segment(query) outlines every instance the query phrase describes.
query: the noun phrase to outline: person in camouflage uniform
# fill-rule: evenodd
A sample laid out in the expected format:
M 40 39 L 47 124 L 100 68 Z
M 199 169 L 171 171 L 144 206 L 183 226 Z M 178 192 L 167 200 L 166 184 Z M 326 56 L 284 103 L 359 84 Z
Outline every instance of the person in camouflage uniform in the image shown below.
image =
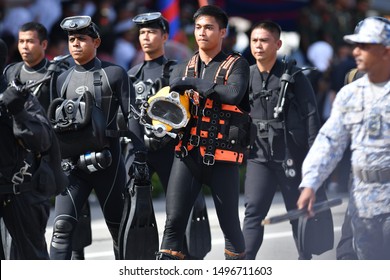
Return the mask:
M 351 161 L 353 172 L 353 180 L 350 195 L 349 212 L 352 218 L 352 227 L 355 250 L 359 259 L 390 259 L 390 111 L 390 21 L 381 17 L 368 17 L 357 25 L 354 34 L 344 36 L 344 40 L 349 43 L 355 44 L 353 52 L 357 65 L 358 70 L 366 72 L 363 77 L 343 87 L 337 95 L 333 105 L 331 116 L 321 129 L 303 164 L 302 171 L 303 177 L 300 187 L 302 191 L 297 204 L 299 208 L 308 207 L 309 214 L 313 215 L 312 207 L 315 200 L 315 192 L 336 166 L 347 146 L 350 145 L 352 153 Z

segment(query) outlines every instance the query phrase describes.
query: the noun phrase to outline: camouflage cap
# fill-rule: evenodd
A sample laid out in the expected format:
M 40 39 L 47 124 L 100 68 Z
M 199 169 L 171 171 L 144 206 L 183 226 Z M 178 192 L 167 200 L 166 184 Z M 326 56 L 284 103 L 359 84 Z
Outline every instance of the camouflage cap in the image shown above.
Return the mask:
M 369 17 L 358 23 L 355 29 L 355 33 L 351 35 L 347 35 L 343 37 L 346 42 L 351 44 L 358 43 L 362 43 L 381 44 L 385 46 L 390 46 L 390 22 L 388 19 L 380 17 Z

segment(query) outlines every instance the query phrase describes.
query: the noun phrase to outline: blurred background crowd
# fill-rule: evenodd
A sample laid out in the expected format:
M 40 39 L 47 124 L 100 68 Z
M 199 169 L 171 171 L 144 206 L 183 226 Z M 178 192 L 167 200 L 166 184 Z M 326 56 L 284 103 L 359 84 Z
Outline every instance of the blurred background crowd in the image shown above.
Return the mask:
M 325 121 L 329 115 L 332 102 L 338 90 L 343 86 L 345 74 L 355 66 L 351 46 L 344 43 L 343 35 L 353 33 L 356 24 L 365 17 L 376 15 L 390 17 L 390 0 L 217 0 L 213 1 L 200 0 L 68 0 L 0 0 L 0 35 L 9 47 L 8 63 L 21 60 L 17 47 L 18 27 L 27 21 L 39 21 L 49 30 L 49 46 L 45 53 L 49 59 L 67 53 L 67 36 L 60 27 L 60 23 L 63 18 L 74 15 L 89 15 L 99 28 L 102 39 L 102 43 L 98 50 L 98 58 L 116 63 L 127 70 L 141 61 L 144 57 L 139 45 L 137 29 L 131 18 L 140 13 L 159 11 L 170 21 L 170 38 L 166 46 L 166 57 L 180 61 L 189 58 L 195 50 L 192 16 L 199 6 L 205 4 L 215 4 L 224 9 L 230 17 L 228 34 L 224 41 L 224 50 L 229 51 L 234 50 L 242 53 L 250 63 L 254 63 L 248 45 L 248 35 L 251 25 L 259 20 L 270 19 L 279 23 L 283 30 L 282 38 L 283 46 L 279 53 L 280 56 L 288 55 L 296 58 L 298 66 L 315 66 L 316 70 L 307 72 L 317 95 L 317 99 L 322 120 Z M 341 182 L 344 186 L 349 173 L 341 168 L 335 170 L 328 187 Z

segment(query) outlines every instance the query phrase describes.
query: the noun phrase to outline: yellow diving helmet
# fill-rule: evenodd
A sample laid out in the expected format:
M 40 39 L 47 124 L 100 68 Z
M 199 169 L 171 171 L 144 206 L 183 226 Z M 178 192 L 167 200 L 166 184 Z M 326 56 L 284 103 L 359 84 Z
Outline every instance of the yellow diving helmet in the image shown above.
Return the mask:
M 148 116 L 152 119 L 152 124 L 155 129 L 160 132 L 161 136 L 165 135 L 168 132 L 172 132 L 172 130 L 177 130 L 182 128 L 186 126 L 190 118 L 190 103 L 189 99 L 187 95 L 181 95 L 177 92 L 173 91 L 170 92 L 170 88 L 171 87 L 167 86 L 162 88 L 154 95 L 149 98 L 148 101 L 149 107 L 148 105 L 147 112 Z

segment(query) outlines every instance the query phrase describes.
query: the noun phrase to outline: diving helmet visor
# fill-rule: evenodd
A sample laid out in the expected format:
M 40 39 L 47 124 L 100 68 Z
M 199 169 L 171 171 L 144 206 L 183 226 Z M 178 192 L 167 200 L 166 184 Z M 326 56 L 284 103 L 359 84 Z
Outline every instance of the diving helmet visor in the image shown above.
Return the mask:
M 178 129 L 182 128 L 186 126 L 189 120 L 190 114 L 188 109 L 189 105 L 188 100 L 183 101 L 187 104 L 182 104 L 183 100 L 181 99 L 188 99 L 188 97 L 180 94 L 174 91 L 169 92 L 169 87 L 165 87 L 159 91 L 156 95 L 152 96 L 148 101 L 149 104 L 147 112 L 148 116 L 152 119 L 168 125 L 174 129 Z M 158 94 L 161 90 L 163 94 Z

